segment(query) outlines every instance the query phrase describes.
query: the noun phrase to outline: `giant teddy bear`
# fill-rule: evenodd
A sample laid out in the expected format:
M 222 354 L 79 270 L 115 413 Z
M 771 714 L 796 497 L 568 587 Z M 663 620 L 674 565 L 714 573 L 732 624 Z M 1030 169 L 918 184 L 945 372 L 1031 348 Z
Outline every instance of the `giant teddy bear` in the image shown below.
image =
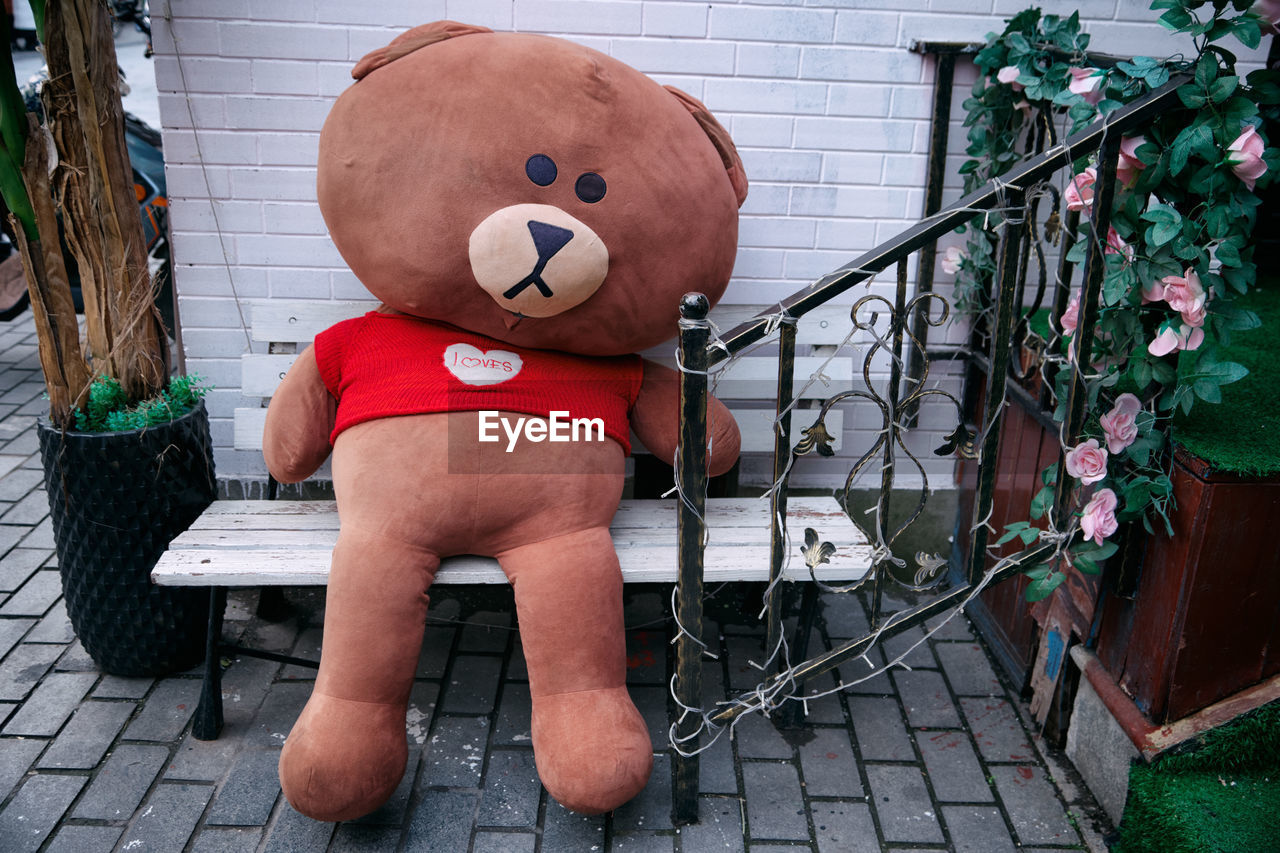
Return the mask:
M 323 127 L 319 147 L 318 200 L 333 241 L 359 280 L 383 303 L 379 310 L 329 328 L 299 356 L 270 403 L 263 450 L 271 473 L 283 483 L 304 479 L 330 455 L 341 527 L 328 584 L 322 660 L 312 696 L 287 739 L 280 761 L 282 788 L 295 809 L 321 820 L 346 820 L 373 811 L 389 797 L 403 776 L 407 756 L 405 717 L 428 608 L 427 592 L 442 558 L 459 553 L 496 557 L 513 587 L 532 700 L 531 735 L 538 775 L 551 795 L 568 808 L 587 813 L 607 812 L 644 788 L 652 766 L 652 743 L 626 688 L 621 578 L 609 528 L 621 494 L 631 432 L 659 457 L 672 459 L 677 436 L 678 373 L 631 354 L 674 336 L 681 294 L 696 289 L 717 300 L 730 277 L 746 180 L 732 141 L 701 103 L 595 50 L 536 34 L 505 34 L 447 21 L 414 28 L 361 60 Z M 711 401 L 711 474 L 727 470 L 738 456 L 738 430 L 721 403 Z

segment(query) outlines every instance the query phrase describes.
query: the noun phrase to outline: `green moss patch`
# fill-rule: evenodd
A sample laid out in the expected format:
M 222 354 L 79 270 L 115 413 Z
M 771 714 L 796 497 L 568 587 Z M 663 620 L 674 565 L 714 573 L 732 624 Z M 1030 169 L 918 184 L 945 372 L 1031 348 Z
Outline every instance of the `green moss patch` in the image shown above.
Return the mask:
M 1222 360 L 1238 362 L 1249 370 L 1249 375 L 1239 381 L 1222 387 L 1222 402 L 1218 404 L 1197 403 L 1190 414 L 1175 419 L 1173 435 L 1175 441 L 1219 470 L 1240 475 L 1264 477 L 1280 475 L 1280 347 L 1277 343 L 1280 329 L 1280 279 L 1263 280 L 1256 289 L 1241 301 L 1241 305 L 1255 312 L 1261 320 L 1261 327 L 1233 334 L 1231 346 L 1222 348 Z

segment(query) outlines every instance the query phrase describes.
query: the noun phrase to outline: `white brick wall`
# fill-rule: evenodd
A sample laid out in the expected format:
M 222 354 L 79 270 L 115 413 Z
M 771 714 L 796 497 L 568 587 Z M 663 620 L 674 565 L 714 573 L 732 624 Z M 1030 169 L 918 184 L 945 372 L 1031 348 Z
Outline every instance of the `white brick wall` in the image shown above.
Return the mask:
M 331 245 L 315 205 L 314 168 L 319 130 L 334 98 L 349 85 L 353 62 L 410 26 L 446 17 L 492 27 L 560 35 L 603 50 L 704 100 L 734 134 L 753 186 L 742 214 L 740 252 L 725 304 L 771 303 L 895 234 L 921 216 L 934 62 L 908 50 L 913 40 L 979 41 L 1030 0 L 652 0 L 383 0 L 374 4 L 334 0 L 161 0 L 152 4 L 156 66 L 173 214 L 176 274 L 188 370 L 206 375 L 219 389 L 210 402 L 220 476 L 250 479 L 264 474 L 260 456 L 231 450 L 231 410 L 244 403 L 238 392 L 238 357 L 248 349 L 235 298 L 347 299 L 368 297 Z M 1079 8 L 1096 49 L 1110 53 L 1163 55 L 1189 50 L 1157 25 L 1146 0 L 1078 0 L 1041 6 Z M 950 426 L 941 407 L 929 406 L 911 440 L 934 487 L 951 487 L 951 463 L 930 453 Z M 975 75 L 963 61 L 957 70 L 950 157 L 951 174 L 963 159 L 962 102 Z M 841 483 L 849 465 L 805 462 L 794 477 L 798 486 Z M 845 456 L 860 453 L 871 441 L 865 416 L 846 415 Z M 956 376 L 940 364 L 933 376 L 954 389 Z M 887 275 L 870 290 L 890 296 Z M 947 200 L 958 196 L 958 180 L 951 179 Z M 902 471 L 901 483 L 918 482 L 918 476 Z M 1265 50 L 1241 55 L 1260 62 Z M 755 465 L 746 478 L 767 476 Z

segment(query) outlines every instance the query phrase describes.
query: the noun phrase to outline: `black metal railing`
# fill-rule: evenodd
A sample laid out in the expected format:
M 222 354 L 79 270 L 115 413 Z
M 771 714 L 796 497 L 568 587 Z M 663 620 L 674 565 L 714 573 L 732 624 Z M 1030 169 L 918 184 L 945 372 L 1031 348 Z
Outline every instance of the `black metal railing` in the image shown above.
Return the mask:
M 987 570 L 988 518 L 993 503 L 996 452 L 1003 402 L 1007 399 L 1015 329 L 1022 322 L 1028 236 L 1027 201 L 1035 188 L 1081 157 L 1096 151 L 1099 158 L 1076 344 L 1078 363 L 1089 364 L 1104 268 L 1103 257 L 1121 135 L 1138 130 L 1179 101 L 1177 90 L 1188 78 L 1180 77 L 1012 168 L 1008 172 L 780 302 L 776 308 L 713 339 L 705 297 L 692 293 L 683 300 L 680 338 L 681 390 L 681 445 L 676 469 L 680 484 L 677 672 L 674 689 L 679 706 L 698 708 L 702 697 L 702 574 L 705 534 L 707 407 L 710 372 L 751 345 L 776 335 L 779 355 L 776 436 L 774 453 L 767 642 L 770 663 L 759 695 L 790 696 L 807 681 L 865 653 L 875 643 L 961 604 L 985 585 L 999 582 L 1061 550 L 1063 542 L 1042 541 Z M 864 530 L 873 546 L 873 563 L 867 577 L 873 599 L 871 633 L 798 664 L 780 661 L 775 654 L 782 635 L 780 574 L 786 561 L 787 474 L 795 457 L 809 453 L 830 455 L 824 421 L 830 407 L 846 400 L 875 403 L 881 410 L 884 426 L 873 447 L 855 465 L 848 484 L 875 453 L 884 458 L 874 529 Z M 925 474 L 902 440 L 909 414 L 928 393 L 949 398 L 961 413 L 947 450 L 979 458 L 969 554 L 962 583 L 913 608 L 884 617 L 879 607 L 882 590 L 892 575 L 892 542 L 921 512 L 927 492 L 926 481 L 919 508 L 900 527 L 890 528 L 888 508 L 898 454 L 905 454 Z M 947 392 L 921 388 L 929 365 L 924 332 L 945 320 L 950 304 L 931 290 L 931 267 L 936 240 L 995 209 L 1004 211 L 993 296 L 983 338 L 984 352 L 959 352 L 985 379 L 985 401 L 979 424 L 966 425 L 963 405 Z M 791 440 L 797 324 L 810 312 L 896 264 L 895 299 L 866 295 L 852 307 L 852 324 L 875 339 L 862 368 L 868 391 L 847 391 L 827 400 L 798 443 Z M 725 726 L 747 710 L 777 710 L 736 701 L 705 717 L 683 712 L 674 730 L 678 744 L 674 817 L 679 824 L 696 820 L 699 767 L 696 749 L 704 724 Z M 1077 371 L 1069 384 L 1063 441 L 1073 445 L 1085 413 L 1085 385 Z M 886 392 L 872 386 L 870 360 L 884 349 L 891 355 Z M 1062 312 L 1073 270 L 1063 259 L 1053 303 L 1056 316 Z M 920 253 L 918 292 L 908 301 L 908 258 Z M 1060 493 L 1056 502 L 1058 530 L 1066 529 L 1067 496 Z M 860 531 L 846 491 L 836 497 Z M 808 584 L 804 607 L 813 608 L 815 584 Z M 1059 459 L 1059 492 L 1067 487 Z M 879 318 L 887 318 L 887 331 L 877 333 Z M 858 312 L 875 309 L 868 320 Z

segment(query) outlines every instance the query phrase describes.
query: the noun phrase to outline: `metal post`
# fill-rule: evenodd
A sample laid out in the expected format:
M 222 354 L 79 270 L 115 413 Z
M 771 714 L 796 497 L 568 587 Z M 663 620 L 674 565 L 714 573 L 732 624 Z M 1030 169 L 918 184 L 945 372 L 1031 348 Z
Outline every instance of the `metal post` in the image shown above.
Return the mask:
M 767 659 L 766 676 L 773 676 L 781 670 L 782 664 L 780 645 L 783 633 L 783 586 L 779 579 L 785 562 L 787 495 L 785 489 L 779 482 L 787 468 L 791 452 L 791 409 L 793 390 L 796 335 L 796 324 L 788 321 L 779 327 L 779 357 L 777 379 L 777 393 L 773 479 L 774 487 L 770 501 L 770 585 L 768 589 L 766 642 L 765 653 Z
M 201 694 L 194 717 L 192 735 L 199 740 L 214 740 L 219 737 L 223 724 L 223 711 L 221 689 L 221 665 L 219 648 L 226 595 L 226 587 L 211 587 L 209 595 L 209 605 L 206 640 L 206 653 Z
M 1017 278 L 1020 249 L 1026 227 L 1025 214 L 1011 216 L 1010 211 L 1023 206 L 1024 194 L 1020 189 L 1008 191 L 997 275 L 997 293 L 993 326 L 990 331 L 989 368 L 986 385 L 985 414 L 981 427 L 985 434 L 978 460 L 979 471 L 977 494 L 972 519 L 975 528 L 972 534 L 967 583 L 976 583 L 984 573 L 988 536 L 987 522 L 993 502 L 1002 410 L 1004 400 L 1003 387 L 1007 381 L 1016 303 L 1019 290 Z
M 886 393 L 888 412 L 887 432 L 884 438 L 883 460 L 876 523 L 879 538 L 884 545 L 888 545 L 892 527 L 889 516 L 895 474 L 894 445 L 898 439 L 900 410 L 899 404 L 902 373 L 902 345 L 904 334 L 907 279 L 907 258 L 898 262 L 894 309 L 890 321 L 890 373 Z M 887 554 L 873 566 L 871 622 L 873 628 L 879 626 L 885 576 L 887 572 Z
M 705 322 L 710 305 L 703 293 L 689 293 L 681 301 L 680 356 L 682 368 L 680 380 L 680 439 L 676 469 L 680 491 L 678 514 L 678 540 L 677 617 L 684 630 L 678 637 L 675 691 L 678 701 L 687 707 L 700 707 L 702 700 L 701 642 L 703 606 L 703 574 L 707 469 L 707 406 L 708 400 L 707 351 L 710 329 Z M 674 762 L 675 786 L 672 817 L 677 825 L 696 822 L 698 814 L 699 760 L 697 755 L 686 757 L 676 754 Z M 697 747 L 694 737 L 702 721 L 695 715 L 680 712 L 675 734 L 687 751 Z

